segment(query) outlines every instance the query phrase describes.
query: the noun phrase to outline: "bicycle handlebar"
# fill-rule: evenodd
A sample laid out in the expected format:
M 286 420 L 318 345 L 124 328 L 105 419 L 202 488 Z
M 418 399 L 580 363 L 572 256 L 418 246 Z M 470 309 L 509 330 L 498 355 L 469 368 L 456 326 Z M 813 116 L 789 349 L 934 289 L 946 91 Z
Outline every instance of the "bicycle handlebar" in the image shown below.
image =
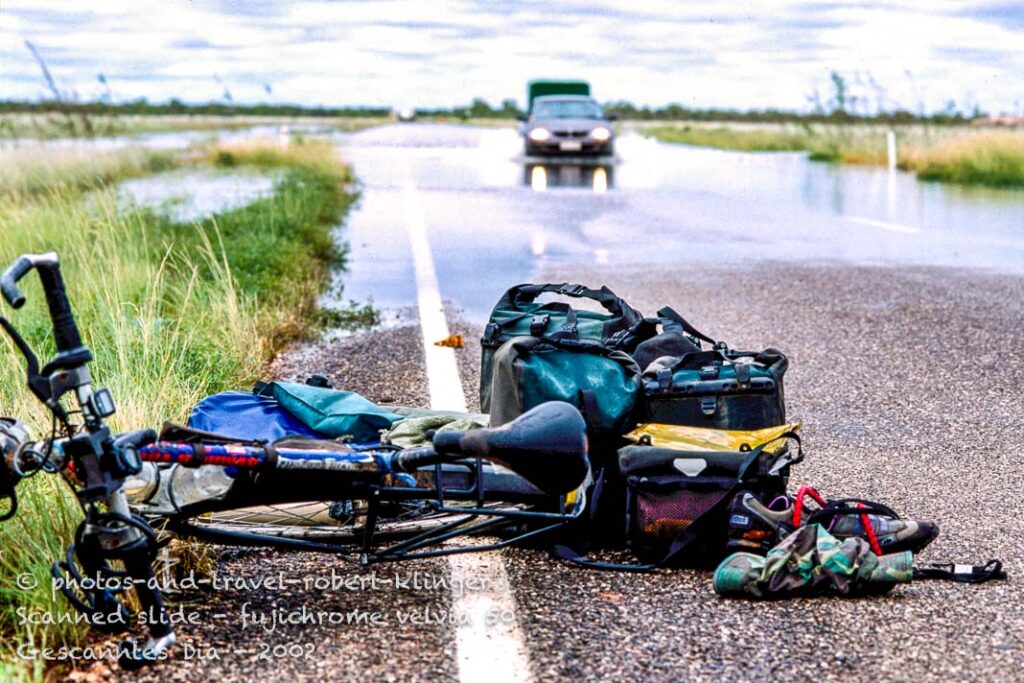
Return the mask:
M 80 334 L 77 327 L 60 270 L 59 259 L 55 251 L 40 255 L 21 255 L 0 277 L 0 292 L 8 303 L 15 309 L 21 308 L 27 299 L 16 284 L 33 269 L 37 270 L 44 290 L 51 319 L 56 346 L 59 353 L 70 353 L 83 348 Z
M 0 277 L 0 290 L 7 301 L 13 308 L 17 309 L 22 307 L 26 301 L 25 297 L 16 285 L 34 266 L 30 257 L 23 255 L 16 260 Z

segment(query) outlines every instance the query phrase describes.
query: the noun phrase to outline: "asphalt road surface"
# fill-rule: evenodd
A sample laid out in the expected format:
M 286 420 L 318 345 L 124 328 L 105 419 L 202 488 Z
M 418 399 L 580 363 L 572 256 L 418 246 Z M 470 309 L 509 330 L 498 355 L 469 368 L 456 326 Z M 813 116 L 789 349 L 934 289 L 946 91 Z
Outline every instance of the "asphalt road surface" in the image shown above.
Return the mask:
M 777 346 L 792 358 L 785 389 L 790 416 L 804 421 L 808 458 L 794 471 L 793 484 L 811 483 L 830 497 L 858 496 L 882 501 L 910 517 L 937 521 L 943 531 L 919 561 L 981 562 L 1000 556 L 1013 580 L 979 587 L 919 582 L 877 598 L 796 600 L 758 604 L 716 598 L 707 572 L 683 570 L 647 575 L 586 571 L 554 561 L 537 551 L 515 550 L 499 554 L 511 591 L 526 658 L 519 680 L 741 681 L 746 680 L 1020 680 L 1024 669 L 1024 520 L 1022 458 L 1024 362 L 1024 194 L 927 185 L 901 173 L 811 164 L 796 154 L 751 155 L 662 145 L 625 135 L 615 165 L 536 167 L 518 158 L 517 140 L 511 131 L 412 124 L 374 129 L 344 138 L 340 146 L 362 181 L 363 198 L 341 235 L 352 247 L 344 297 L 371 298 L 388 313 L 381 330 L 296 349 L 279 359 L 273 372 L 288 379 L 323 370 L 339 386 L 387 403 L 426 405 L 430 399 L 416 304 L 420 291 L 409 238 L 407 195 L 416 195 L 449 325 L 467 335 L 469 345 L 456 353 L 468 407 L 476 407 L 480 326 L 505 288 L 525 281 L 606 284 L 645 312 L 669 303 L 704 331 L 744 349 Z M 446 562 L 434 561 L 382 571 L 384 575 L 449 577 L 411 590 L 398 580 L 374 589 L 305 591 L 226 590 L 192 604 L 211 625 L 179 629 L 196 651 L 219 649 L 219 660 L 187 659 L 145 674 L 141 680 L 458 680 L 457 625 L 440 618 L 410 624 L 394 614 L 450 610 L 458 595 Z M 252 609 L 316 607 L 388 613 L 387 626 L 284 626 L 276 635 L 237 626 L 245 602 Z M 285 567 L 296 574 L 331 575 L 330 558 L 257 552 L 222 558 L 222 575 L 244 576 Z M 260 659 L 251 651 L 270 641 L 313 645 L 317 657 Z M 226 613 L 231 624 L 217 625 L 212 614 Z

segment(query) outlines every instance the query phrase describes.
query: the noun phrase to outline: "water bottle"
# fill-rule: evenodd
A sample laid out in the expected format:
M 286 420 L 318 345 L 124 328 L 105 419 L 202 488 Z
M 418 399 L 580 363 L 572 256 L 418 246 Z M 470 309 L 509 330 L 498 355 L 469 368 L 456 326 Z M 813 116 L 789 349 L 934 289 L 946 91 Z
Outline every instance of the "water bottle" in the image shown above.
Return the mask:
M 225 471 L 224 467 L 211 465 L 196 468 L 184 467 L 176 464 L 168 468 L 158 469 L 153 462 L 144 462 L 143 467 L 139 474 L 125 480 L 125 491 L 132 504 L 142 505 L 156 512 L 163 511 L 168 512 L 198 502 L 222 497 L 229 490 L 233 480 Z
M 234 480 L 225 471 L 224 467 L 213 465 L 206 465 L 195 468 L 191 468 L 175 465 L 169 472 L 169 492 L 175 505 L 179 508 L 199 502 L 223 497 L 229 490 Z
M 142 469 L 138 474 L 130 476 L 124 481 L 124 490 L 131 503 L 138 504 L 151 499 L 159 484 L 160 478 L 154 463 L 146 461 L 142 463 Z

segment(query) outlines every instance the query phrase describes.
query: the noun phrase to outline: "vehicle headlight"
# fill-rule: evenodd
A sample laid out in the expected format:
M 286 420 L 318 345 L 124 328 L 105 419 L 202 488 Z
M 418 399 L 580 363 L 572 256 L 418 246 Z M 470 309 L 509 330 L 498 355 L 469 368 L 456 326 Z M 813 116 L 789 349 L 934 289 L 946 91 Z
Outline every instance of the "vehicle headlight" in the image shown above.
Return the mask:
M 597 141 L 602 142 L 609 140 L 611 137 L 611 132 L 608 128 L 604 127 L 598 127 L 593 129 L 590 134 L 593 139 Z
M 541 142 L 548 140 L 551 136 L 550 131 L 544 128 L 539 127 L 537 128 L 533 128 L 529 133 L 529 137 L 532 141 Z

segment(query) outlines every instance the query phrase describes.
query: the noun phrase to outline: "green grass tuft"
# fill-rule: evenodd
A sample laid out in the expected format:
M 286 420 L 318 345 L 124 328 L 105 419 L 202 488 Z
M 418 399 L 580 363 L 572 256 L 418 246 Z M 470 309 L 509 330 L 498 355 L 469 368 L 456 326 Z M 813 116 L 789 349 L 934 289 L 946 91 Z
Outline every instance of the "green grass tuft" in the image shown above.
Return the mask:
M 84 339 L 97 355 L 91 369 L 95 382 L 112 390 L 119 406 L 111 426 L 121 430 L 160 425 L 164 420 L 185 420 L 192 405 L 208 393 L 251 385 L 265 363 L 284 341 L 302 335 L 314 324 L 317 298 L 327 284 L 327 272 L 343 256 L 331 234 L 355 196 L 350 192 L 351 176 L 332 146 L 309 143 L 301 149 L 230 151 L 241 165 L 258 158 L 260 167 L 280 167 L 281 178 L 272 196 L 193 224 L 179 224 L 157 211 L 141 209 L 120 210 L 111 179 L 140 170 L 133 150 L 101 159 L 106 171 L 75 166 L 69 178 L 57 173 L 28 193 L 22 183 L 0 191 L 0 268 L 21 253 L 55 250 L 59 253 L 68 290 Z M 26 627 L 18 625 L 18 608 L 66 614 L 71 608 L 62 600 L 50 600 L 48 579 L 37 592 L 12 589 L 14 577 L 25 572 L 43 579 L 69 539 L 81 513 L 65 489 L 41 478 L 19 487 L 22 510 L 16 518 L 0 525 L 0 676 L 6 679 L 37 677 L 39 672 L 15 656 L 19 643 L 50 646 L 78 642 L 86 631 L 81 627 Z M 0 413 L 28 420 L 36 436 L 43 436 L 50 422 L 24 386 L 23 363 L 15 349 L 6 341 L 0 342 Z M 43 357 L 53 354 L 48 317 L 37 281 L 25 280 L 28 305 L 16 312 L 4 311 Z M 202 158 L 208 160 L 225 150 L 214 149 Z

